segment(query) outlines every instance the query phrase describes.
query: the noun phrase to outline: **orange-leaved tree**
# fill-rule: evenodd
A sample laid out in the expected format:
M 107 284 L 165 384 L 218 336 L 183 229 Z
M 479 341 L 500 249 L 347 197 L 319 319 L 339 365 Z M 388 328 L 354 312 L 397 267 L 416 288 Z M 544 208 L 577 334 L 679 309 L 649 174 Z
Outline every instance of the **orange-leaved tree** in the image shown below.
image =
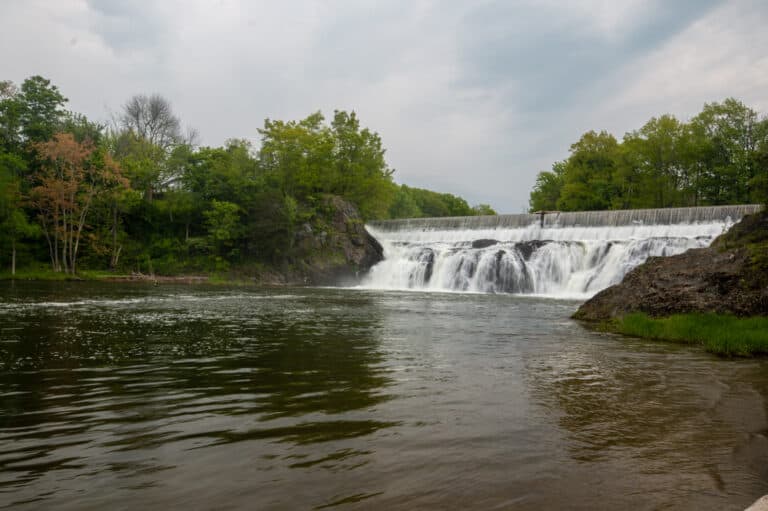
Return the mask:
M 119 166 L 108 153 L 98 149 L 89 141 L 78 142 L 71 133 L 56 133 L 51 140 L 33 145 L 40 161 L 39 169 L 32 177 L 34 185 L 29 194 L 29 202 L 35 208 L 49 247 L 53 271 L 75 274 L 77 267 L 77 256 L 88 214 L 94 199 L 99 194 L 110 192 L 116 188 L 129 186 L 127 180 L 122 177 Z

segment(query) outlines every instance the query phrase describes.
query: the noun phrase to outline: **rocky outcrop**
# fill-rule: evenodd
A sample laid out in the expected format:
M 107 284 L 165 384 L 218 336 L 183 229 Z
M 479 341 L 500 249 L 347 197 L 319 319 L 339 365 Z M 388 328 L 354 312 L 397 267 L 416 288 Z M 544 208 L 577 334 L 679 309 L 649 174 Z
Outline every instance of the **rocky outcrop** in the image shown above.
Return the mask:
M 296 234 L 292 268 L 287 273 L 286 280 L 293 283 L 313 285 L 338 285 L 355 283 L 375 264 L 383 259 L 383 250 L 380 244 L 366 231 L 363 219 L 354 205 L 337 196 L 328 196 L 323 201 L 321 212 L 310 222 L 303 224 Z
M 574 316 L 577 320 L 602 321 L 633 312 L 643 312 L 655 318 L 677 313 L 704 312 L 728 313 L 740 316 L 768 315 L 768 213 L 763 212 L 746 217 L 729 231 L 718 238 L 707 248 L 690 250 L 677 256 L 652 258 L 628 273 L 620 284 L 605 289 L 581 306 Z

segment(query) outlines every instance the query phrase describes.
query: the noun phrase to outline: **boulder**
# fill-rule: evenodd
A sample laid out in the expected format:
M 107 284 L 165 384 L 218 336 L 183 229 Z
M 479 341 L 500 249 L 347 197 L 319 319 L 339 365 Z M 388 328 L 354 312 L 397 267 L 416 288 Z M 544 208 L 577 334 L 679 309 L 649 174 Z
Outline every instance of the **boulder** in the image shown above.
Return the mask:
M 337 196 L 327 196 L 323 201 L 320 214 L 313 220 L 312 224 L 299 230 L 300 241 L 295 256 L 295 266 L 299 274 L 290 279 L 299 283 L 315 285 L 347 285 L 356 283 L 374 265 L 383 259 L 383 247 L 366 231 L 363 219 L 355 205 Z
M 621 283 L 603 290 L 581 306 L 573 317 L 589 321 L 602 321 L 634 312 L 642 312 L 654 317 L 662 317 L 677 313 L 708 312 L 745 316 L 768 315 L 768 244 L 768 214 L 762 212 L 745 218 L 728 232 L 716 239 L 710 247 L 690 250 L 677 256 L 651 258 L 627 274 Z

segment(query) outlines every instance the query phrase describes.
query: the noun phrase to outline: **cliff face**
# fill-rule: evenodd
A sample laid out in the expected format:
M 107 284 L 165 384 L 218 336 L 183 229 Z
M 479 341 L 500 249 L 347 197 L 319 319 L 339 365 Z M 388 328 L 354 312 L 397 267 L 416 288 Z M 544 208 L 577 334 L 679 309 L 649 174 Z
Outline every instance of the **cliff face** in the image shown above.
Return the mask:
M 677 256 L 652 258 L 627 274 L 621 283 L 604 290 L 582 305 L 573 318 L 591 321 L 601 321 L 633 312 L 643 312 L 655 318 L 677 313 L 706 312 L 728 313 L 740 316 L 768 315 L 768 212 L 763 212 L 748 216 L 726 233 L 717 238 L 709 248 L 690 250 Z
M 383 248 L 365 229 L 363 220 L 355 206 L 337 196 L 329 196 L 324 199 L 322 213 L 311 221 L 303 224 L 296 234 L 292 268 L 286 272 L 286 280 L 291 283 L 313 285 L 329 285 L 354 284 L 372 266 L 383 259 Z

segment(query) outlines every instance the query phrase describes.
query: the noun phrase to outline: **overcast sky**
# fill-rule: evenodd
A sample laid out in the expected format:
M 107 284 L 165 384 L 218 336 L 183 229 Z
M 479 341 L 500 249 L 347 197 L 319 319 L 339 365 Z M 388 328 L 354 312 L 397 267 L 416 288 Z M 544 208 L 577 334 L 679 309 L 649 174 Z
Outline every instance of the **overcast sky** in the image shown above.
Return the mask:
M 198 129 L 203 145 L 219 145 L 229 138 L 247 138 L 256 142 L 264 119 L 298 119 L 320 109 L 330 118 L 334 109 L 356 110 L 363 124 L 381 135 L 398 182 L 461 195 L 472 204 L 489 203 L 501 213 L 524 212 L 536 173 L 568 155 L 568 148 L 584 131 L 605 129 L 619 137 L 656 115 L 669 112 L 685 120 L 699 111 L 703 104 L 734 96 L 762 113 L 768 112 L 768 9 L 767 0 L 624 0 L 436 1 L 422 0 L 341 1 L 163 0 L 0 0 L 0 78 L 19 82 L 36 73 L 52 80 L 69 100 L 69 108 L 101 121 L 107 119 L 134 93 L 160 93 L 169 99 L 183 123 Z

